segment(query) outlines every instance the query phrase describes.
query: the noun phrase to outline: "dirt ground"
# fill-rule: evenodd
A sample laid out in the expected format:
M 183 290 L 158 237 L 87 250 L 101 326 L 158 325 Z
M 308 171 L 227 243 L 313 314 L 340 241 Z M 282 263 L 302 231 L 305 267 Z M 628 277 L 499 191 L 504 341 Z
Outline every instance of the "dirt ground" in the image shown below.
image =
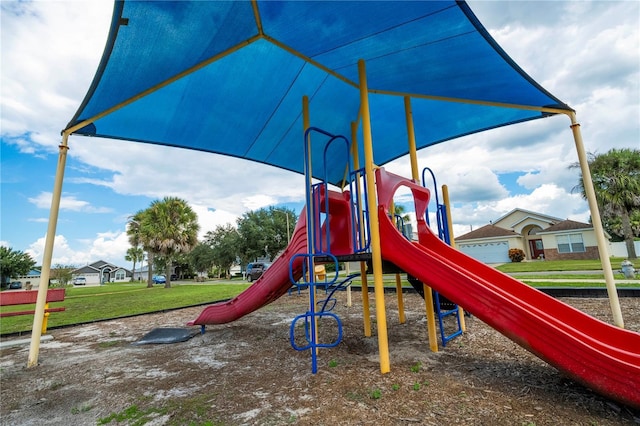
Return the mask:
M 317 375 L 312 374 L 310 351 L 295 351 L 288 340 L 291 320 L 306 310 L 307 294 L 286 296 L 268 306 L 233 323 L 208 327 L 206 333 L 181 343 L 157 345 L 135 345 L 131 344 L 156 327 L 182 327 L 203 309 L 199 307 L 53 330 L 54 339 L 41 345 L 38 368 L 26 369 L 28 345 L 3 349 L 0 354 L 1 425 L 89 425 L 93 424 L 130 425 L 270 425 L 290 424 L 309 425 L 569 425 L 640 425 L 640 414 L 578 385 L 475 318 L 466 318 L 467 332 L 436 353 L 429 352 L 423 301 L 417 294 L 405 295 L 406 324 L 399 324 L 396 295 L 386 295 L 391 373 L 380 374 L 375 323 L 372 337 L 363 337 L 361 293 L 353 292 L 353 306 L 346 307 L 345 293 L 340 293 L 334 312 L 342 319 L 344 334 L 340 345 L 319 351 Z M 607 299 L 564 299 L 569 304 L 611 323 Z M 621 298 L 626 328 L 640 332 L 640 298 Z M 321 324 L 320 336 L 334 341 L 336 326 Z M 303 345 L 302 327 L 297 329 L 296 344 Z

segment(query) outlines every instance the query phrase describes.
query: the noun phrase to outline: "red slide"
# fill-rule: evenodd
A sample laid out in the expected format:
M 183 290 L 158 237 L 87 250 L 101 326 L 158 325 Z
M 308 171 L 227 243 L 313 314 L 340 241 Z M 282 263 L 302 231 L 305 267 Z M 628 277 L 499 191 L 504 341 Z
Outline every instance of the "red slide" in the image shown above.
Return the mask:
M 294 231 L 290 242 L 285 250 L 261 276 L 248 288 L 243 292 L 229 301 L 217 303 L 206 307 L 195 320 L 188 322 L 187 325 L 223 324 L 234 321 L 274 301 L 286 293 L 292 285 L 289 275 L 289 262 L 295 255 L 307 252 L 306 217 L 303 211 Z M 294 268 L 294 279 L 299 279 L 302 275 L 302 257 L 300 257 Z
M 288 246 L 284 251 L 262 275 L 259 279 L 243 292 L 229 301 L 217 303 L 205 308 L 196 319 L 187 323 L 189 325 L 222 324 L 234 321 L 274 301 L 288 292 L 292 285 L 289 274 L 290 260 L 300 254 L 308 253 L 307 241 L 306 212 L 306 207 L 301 213 Z M 333 191 L 328 191 L 330 212 L 322 226 L 321 234 L 325 235 L 328 223 L 331 245 L 331 251 L 335 254 L 350 254 L 353 250 L 351 242 L 350 197 L 348 192 L 340 193 Z M 296 282 L 302 277 L 303 263 L 303 257 L 299 255 L 294 262 L 293 269 L 293 277 Z M 325 208 L 324 190 L 321 189 L 320 210 Z
M 412 189 L 415 198 L 420 198 L 419 191 L 411 181 L 400 183 L 388 174 L 377 182 L 390 184 L 380 192 L 382 198 L 379 213 L 381 249 L 383 258 L 391 262 L 428 285 L 504 335 L 582 384 L 603 395 L 640 409 L 640 334 L 613 326 L 594 318 L 456 250 L 440 240 L 423 224 L 418 223 L 420 244 L 408 241 L 396 228 L 388 217 L 384 207 L 384 198 L 402 184 Z M 425 199 L 416 202 L 416 213 L 420 209 L 419 204 L 428 201 L 428 194 Z

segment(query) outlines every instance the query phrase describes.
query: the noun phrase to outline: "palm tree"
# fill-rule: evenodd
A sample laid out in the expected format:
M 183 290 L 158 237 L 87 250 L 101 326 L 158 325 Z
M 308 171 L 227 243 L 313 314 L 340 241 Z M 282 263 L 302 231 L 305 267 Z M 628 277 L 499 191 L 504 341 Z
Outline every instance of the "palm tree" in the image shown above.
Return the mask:
M 147 210 L 139 210 L 137 213 L 130 217 L 130 221 L 128 222 L 127 233 L 129 241 L 133 248 L 136 248 L 142 246 L 143 252 L 147 252 L 148 273 L 147 282 L 147 287 L 149 288 L 153 287 L 153 283 L 152 279 L 153 275 L 153 256 L 142 236 L 142 227 L 147 224 L 146 216 Z
M 128 261 L 133 262 L 132 272 L 133 270 L 131 281 L 135 280 L 134 279 L 133 274 L 135 274 L 135 268 L 137 262 L 141 262 L 144 258 L 144 252 L 142 248 L 138 246 L 132 247 L 128 249 L 125 256 L 125 260 Z
M 634 243 L 634 234 L 630 219 L 633 212 L 640 208 L 640 149 L 612 149 L 606 153 L 598 155 L 589 152 L 588 160 L 597 201 L 603 216 L 607 217 L 620 216 L 623 236 L 626 244 L 628 256 L 631 260 L 637 258 Z M 586 197 L 581 175 L 579 183 L 574 189 L 579 189 L 584 199 Z M 574 164 L 570 167 L 580 167 Z
M 149 208 L 144 211 L 140 228 L 140 240 L 143 246 L 147 248 L 150 254 L 149 264 L 151 264 L 151 254 L 157 255 L 165 260 L 166 270 L 166 279 L 165 288 L 170 288 L 171 267 L 176 256 L 181 253 L 188 253 L 198 244 L 197 235 L 199 228 L 197 215 L 185 201 L 176 197 L 166 197 L 162 200 L 156 200 L 152 202 Z

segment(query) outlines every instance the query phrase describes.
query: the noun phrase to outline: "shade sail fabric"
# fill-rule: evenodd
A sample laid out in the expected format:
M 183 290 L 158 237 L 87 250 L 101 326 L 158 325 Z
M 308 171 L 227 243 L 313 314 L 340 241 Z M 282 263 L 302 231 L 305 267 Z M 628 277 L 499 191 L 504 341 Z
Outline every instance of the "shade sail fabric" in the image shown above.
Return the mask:
M 571 108 L 545 90 L 522 71 L 493 40 L 464 1 L 117 1 L 103 58 L 87 96 L 65 131 L 74 134 L 130 140 L 199 150 L 233 156 L 303 173 L 304 159 L 302 97 L 309 97 L 311 126 L 351 139 L 351 123 L 359 121 L 360 104 L 358 60 L 365 60 L 369 94 L 375 163 L 381 165 L 408 153 L 404 96 L 410 97 L 418 149 L 483 130 L 544 117 Z M 325 153 L 326 137 L 312 136 L 312 169 L 315 176 L 339 185 L 345 175 L 347 151 L 340 143 L 333 143 Z M 360 136 L 360 159 L 364 158 Z

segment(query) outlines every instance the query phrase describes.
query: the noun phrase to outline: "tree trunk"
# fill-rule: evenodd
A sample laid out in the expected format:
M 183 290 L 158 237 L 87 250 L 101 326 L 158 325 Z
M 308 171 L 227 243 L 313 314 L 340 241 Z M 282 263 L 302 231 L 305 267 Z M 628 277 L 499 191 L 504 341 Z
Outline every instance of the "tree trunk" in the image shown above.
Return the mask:
M 153 253 L 149 251 L 147 256 L 148 260 L 148 275 L 147 288 L 153 288 Z
M 621 213 L 621 217 L 623 233 L 629 259 L 636 259 L 637 257 L 634 244 L 634 235 L 632 230 L 629 212 L 625 209 L 622 209 Z
M 136 262 L 135 257 L 133 263 L 132 275 L 130 281 L 131 282 L 135 281 L 134 276 L 135 278 L 135 270 Z
M 172 261 L 170 260 L 168 260 L 165 273 L 165 275 L 166 279 L 164 288 L 171 288 L 171 283 L 170 281 L 171 277 Z

